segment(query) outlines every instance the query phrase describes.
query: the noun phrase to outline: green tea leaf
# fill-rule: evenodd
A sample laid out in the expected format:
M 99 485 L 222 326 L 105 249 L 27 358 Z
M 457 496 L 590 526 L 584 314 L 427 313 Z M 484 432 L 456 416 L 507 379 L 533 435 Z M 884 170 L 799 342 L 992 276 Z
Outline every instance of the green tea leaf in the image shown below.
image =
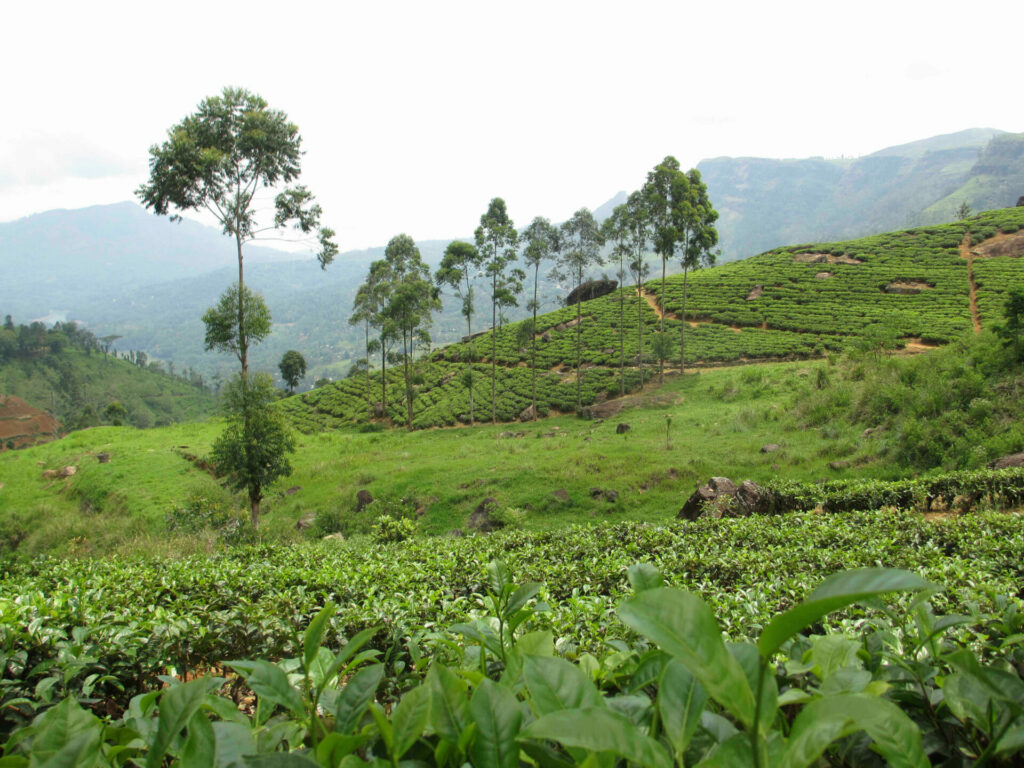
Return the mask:
M 303 643 L 304 653 L 303 657 L 304 667 L 307 671 L 316 657 L 330 620 L 338 608 L 332 603 L 328 603 L 317 614 L 310 623 L 304 635 Z
M 355 731 L 366 709 L 375 696 L 376 690 L 384 674 L 384 666 L 380 663 L 361 669 L 353 675 L 339 697 L 335 712 L 336 716 L 334 730 L 344 735 Z
M 275 664 L 262 660 L 232 661 L 226 664 L 238 671 L 244 678 L 254 693 L 270 706 L 282 706 L 298 717 L 304 716 L 305 708 L 301 694 L 291 685 L 285 672 Z
M 477 732 L 470 749 L 474 768 L 519 768 L 519 748 L 516 741 L 522 722 L 522 713 L 515 695 L 509 690 L 486 678 L 475 691 L 470 701 L 470 710 L 477 727 Z
M 719 626 L 707 605 L 699 598 L 688 592 L 662 587 L 643 591 L 623 602 L 618 610 L 621 620 L 633 629 L 659 645 L 663 650 L 680 660 L 698 679 L 713 699 L 748 727 L 752 724 L 754 713 L 754 696 L 743 670 L 726 649 Z
M 604 700 L 600 693 L 584 672 L 574 665 L 562 658 L 525 656 L 523 662 L 523 674 L 533 704 L 540 715 L 561 710 L 604 706 Z
M 441 738 L 456 744 L 461 734 L 470 721 L 469 703 L 466 693 L 468 687 L 466 683 L 442 664 L 436 663 L 431 668 L 426 677 L 425 685 L 431 692 L 430 720 L 432 726 Z
M 147 768 L 156 768 L 161 765 L 164 757 L 172 741 L 186 726 L 202 705 L 208 693 L 216 687 L 217 683 L 214 678 L 200 678 L 167 688 L 160 697 L 158 727 L 153 741 L 150 745 L 146 762 Z
M 638 563 L 627 567 L 627 573 L 628 579 L 635 592 L 641 592 L 650 589 L 660 588 L 664 585 L 663 578 L 659 570 L 651 564 L 647 563 Z
M 430 701 L 430 690 L 423 684 L 408 691 L 403 697 L 392 713 L 392 738 L 391 755 L 393 760 L 399 760 L 413 745 L 422 734 L 428 720 Z
M 665 667 L 659 682 L 657 704 L 665 732 L 677 756 L 681 756 L 685 751 L 698 727 L 707 701 L 707 694 L 694 675 L 678 659 L 672 659 Z
M 913 573 L 899 569 L 867 568 L 834 574 L 817 587 L 803 602 L 773 619 L 761 634 L 758 645 L 761 656 L 767 658 L 777 651 L 786 640 L 828 614 L 869 598 L 896 591 L 914 591 L 933 588 L 932 584 Z
M 672 762 L 662 746 L 621 715 L 606 708 L 590 708 L 556 711 L 539 718 L 522 730 L 521 738 L 554 740 L 569 748 L 579 748 L 597 752 L 611 752 L 646 768 L 671 768 Z

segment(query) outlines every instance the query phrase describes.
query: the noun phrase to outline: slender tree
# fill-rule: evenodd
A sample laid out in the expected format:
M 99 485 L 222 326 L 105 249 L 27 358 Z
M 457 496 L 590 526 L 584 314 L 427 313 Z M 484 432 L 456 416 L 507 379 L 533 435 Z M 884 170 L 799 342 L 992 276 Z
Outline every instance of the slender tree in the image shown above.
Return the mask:
M 240 291 L 237 282 L 221 294 L 216 305 L 208 309 L 202 317 L 205 327 L 205 349 L 233 353 L 244 366 L 246 345 L 260 343 L 271 331 L 271 316 L 263 298 L 246 287 Z M 240 317 L 237 310 L 240 305 L 244 308 Z
M 384 310 L 384 317 L 392 322 L 397 335 L 401 337 L 407 411 L 407 426 L 410 432 L 413 428 L 413 407 L 414 393 L 410 368 L 415 341 L 429 339 L 427 332 L 433 312 L 441 309 L 438 294 L 431 281 L 429 270 L 411 236 L 403 234 L 392 238 L 384 252 L 390 278 L 388 286 L 388 300 Z
M 172 211 L 204 210 L 212 214 L 235 242 L 238 267 L 237 345 L 242 373 L 246 374 L 250 340 L 246 333 L 244 295 L 243 244 L 258 237 L 264 231 L 292 226 L 304 234 L 315 236 L 319 243 L 318 260 L 324 269 L 337 253 L 333 230 L 320 226 L 321 209 L 305 186 L 287 186 L 275 197 L 273 223 L 261 227 L 257 221 L 257 193 L 262 189 L 292 184 L 300 176 L 301 140 L 297 128 L 282 111 L 270 109 L 264 99 L 243 89 L 225 88 L 221 95 L 206 98 L 193 113 L 169 129 L 167 142 L 150 147 L 150 180 L 135 192 L 144 204 L 162 216 Z M 179 212 L 171 220 L 181 220 Z
M 643 383 L 642 350 L 642 281 L 646 274 L 647 265 L 643 258 L 649 237 L 647 210 L 643 196 L 638 192 L 633 192 L 624 204 L 617 206 L 610 217 L 606 219 L 603 226 L 607 240 L 613 240 L 612 255 L 617 257 L 619 264 L 618 273 L 620 284 L 620 316 L 619 329 L 620 351 L 620 394 L 625 395 L 624 363 L 625 311 L 625 283 L 628 270 L 634 274 L 638 306 L 638 359 L 641 385 Z
M 449 286 L 461 300 L 461 313 L 466 319 L 468 352 L 465 378 L 469 392 L 469 406 L 470 424 L 474 425 L 473 358 L 472 317 L 474 310 L 474 291 L 473 280 L 482 265 L 482 259 L 479 249 L 472 244 L 461 241 L 453 241 L 448 245 L 439 268 L 435 276 L 435 280 L 439 286 Z
M 680 214 L 678 228 L 681 257 L 680 263 L 683 271 L 683 282 L 680 335 L 680 373 L 684 372 L 687 287 L 688 272 L 715 265 L 715 255 L 711 250 L 718 242 L 718 233 L 713 225 L 719 216 L 711 205 L 706 186 L 702 181 L 699 171 L 693 168 L 686 173 L 688 193 L 688 198 L 685 204 L 679 207 Z
M 536 359 L 537 313 L 539 309 L 539 273 L 542 262 L 556 259 L 560 249 L 560 232 L 547 218 L 537 217 L 520 234 L 519 238 L 523 248 L 522 255 L 524 264 L 533 269 L 533 287 L 532 298 L 526 306 L 532 313 L 528 328 L 531 348 L 532 401 L 533 417 L 537 419 L 537 378 Z
M 367 401 L 372 415 L 374 411 L 370 398 L 370 383 L 369 362 L 371 353 L 377 351 L 381 353 L 381 410 L 386 413 L 387 403 L 387 392 L 386 371 L 390 346 L 394 342 L 395 334 L 393 322 L 385 313 L 390 287 L 393 277 L 389 263 L 383 259 L 372 262 L 366 280 L 357 290 L 353 313 L 348 320 L 350 324 L 364 323 L 367 361 Z M 370 327 L 378 330 L 377 340 L 370 341 L 369 336 Z
M 475 242 L 480 252 L 485 274 L 491 285 L 492 318 L 491 339 L 491 356 L 492 378 L 491 385 L 492 423 L 496 423 L 496 368 L 498 320 L 498 311 L 501 306 L 515 305 L 514 295 L 521 290 L 521 276 L 517 285 L 516 275 L 522 275 L 522 271 L 509 269 L 516 257 L 517 235 L 513 222 L 508 216 L 505 201 L 500 198 L 494 198 L 481 218 L 479 227 L 475 230 Z
M 556 272 L 560 278 L 570 280 L 574 290 L 581 286 L 588 270 L 603 263 L 601 248 L 604 242 L 600 227 L 589 210 L 584 207 L 575 213 L 570 220 L 562 224 L 560 229 L 561 249 Z M 582 297 L 577 295 L 576 333 L 577 409 L 582 410 L 582 383 L 583 375 L 581 367 Z

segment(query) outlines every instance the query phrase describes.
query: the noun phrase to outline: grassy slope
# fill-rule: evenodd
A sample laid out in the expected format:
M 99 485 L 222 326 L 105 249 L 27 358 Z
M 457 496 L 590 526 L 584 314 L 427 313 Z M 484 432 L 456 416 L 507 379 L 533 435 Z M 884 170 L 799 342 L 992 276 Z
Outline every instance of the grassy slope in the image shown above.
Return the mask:
M 516 518 L 524 528 L 547 529 L 582 520 L 668 520 L 697 484 L 712 474 L 763 480 L 780 474 L 795 479 L 819 479 L 838 475 L 826 465 L 835 458 L 869 461 L 859 452 L 855 426 L 844 430 L 807 430 L 787 417 L 792 401 L 809 393 L 822 362 L 721 368 L 669 379 L 663 388 L 635 397 L 635 405 L 607 422 L 585 421 L 565 416 L 517 426 L 516 437 L 502 437 L 505 427 L 365 433 L 341 430 L 301 436 L 292 476 L 279 482 L 267 497 L 264 529 L 270 537 L 296 538 L 294 523 L 306 513 L 337 514 L 344 530 L 353 530 L 380 512 L 371 508 L 358 520 L 353 511 L 356 490 L 367 488 L 378 498 L 407 501 L 406 510 L 424 509 L 417 528 L 434 535 L 465 526 L 468 515 L 484 497 L 494 497 L 500 508 L 525 509 Z M 0 455 L 0 529 L 24 531 L 23 551 L 191 551 L 209 544 L 201 539 L 167 537 L 163 515 L 193 492 L 213 497 L 223 493 L 209 475 L 182 457 L 182 453 L 204 456 L 221 428 L 216 421 L 148 430 L 106 427 L 80 432 L 54 443 Z M 69 464 L 80 467 L 69 480 L 44 481 L 40 471 Z M 866 464 L 856 471 L 869 476 L 892 476 L 892 466 Z M 593 487 L 618 491 L 618 502 L 590 498 Z M 103 450 L 112 454 L 110 464 L 99 464 L 93 455 Z M 776 453 L 760 453 L 766 442 L 782 445 Z M 666 448 L 666 416 L 671 417 L 671 446 Z M 558 488 L 568 491 L 567 503 L 551 495 Z M 619 422 L 631 424 L 628 434 L 615 434 Z

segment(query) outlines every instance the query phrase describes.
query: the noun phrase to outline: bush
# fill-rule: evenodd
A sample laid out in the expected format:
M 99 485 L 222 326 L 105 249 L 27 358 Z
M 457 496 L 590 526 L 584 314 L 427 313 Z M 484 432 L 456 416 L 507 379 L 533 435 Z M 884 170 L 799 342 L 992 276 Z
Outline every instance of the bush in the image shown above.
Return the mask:
M 395 543 L 404 541 L 412 537 L 415 533 L 415 524 L 408 518 L 396 518 L 389 515 L 380 515 L 373 524 L 371 534 L 374 540 L 380 543 Z

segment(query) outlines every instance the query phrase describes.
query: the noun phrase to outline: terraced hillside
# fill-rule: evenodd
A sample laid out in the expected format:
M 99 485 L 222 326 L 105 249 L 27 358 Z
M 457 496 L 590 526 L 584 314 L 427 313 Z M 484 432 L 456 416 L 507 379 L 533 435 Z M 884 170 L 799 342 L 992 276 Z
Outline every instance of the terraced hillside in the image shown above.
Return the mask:
M 791 246 L 689 275 L 687 283 L 685 363 L 688 367 L 816 357 L 857 344 L 889 342 L 901 345 L 939 345 L 999 319 L 1007 290 L 1024 287 L 1024 207 L 987 212 L 961 223 L 908 230 L 844 242 Z M 652 279 L 638 292 L 634 285 L 583 304 L 581 328 L 583 371 L 582 401 L 587 407 L 619 396 L 620 324 L 624 328 L 625 390 L 632 391 L 651 379 L 647 370 L 641 382 L 640 364 L 653 363 L 652 341 L 660 325 L 661 279 Z M 470 421 L 466 363 L 472 359 L 477 420 L 490 418 L 492 335 L 487 331 L 473 340 L 439 349 L 417 367 L 413 427 L 451 426 Z M 298 428 L 309 431 L 371 421 L 405 425 L 404 386 L 397 368 L 382 383 L 380 372 L 339 381 L 282 403 Z M 538 411 L 540 415 L 576 410 L 575 307 L 568 307 L 537 318 Z M 495 338 L 499 421 L 515 420 L 531 402 L 530 340 L 517 322 L 499 329 Z M 678 347 L 684 286 L 681 275 L 667 278 L 664 294 L 665 331 Z

